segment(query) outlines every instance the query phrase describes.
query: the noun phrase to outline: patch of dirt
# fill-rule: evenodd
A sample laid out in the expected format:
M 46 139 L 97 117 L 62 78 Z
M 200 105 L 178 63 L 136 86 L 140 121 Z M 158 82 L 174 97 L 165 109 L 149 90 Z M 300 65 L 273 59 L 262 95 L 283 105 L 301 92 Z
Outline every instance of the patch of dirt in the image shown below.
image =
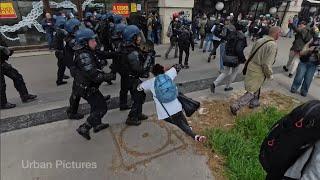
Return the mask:
M 240 96 L 244 94 L 244 91 L 238 91 L 233 93 L 229 100 L 221 100 L 203 101 L 201 107 L 192 117 L 188 118 L 188 121 L 192 127 L 195 132 L 203 132 L 207 129 L 214 128 L 218 128 L 227 130 L 233 127 L 236 117 L 232 115 L 229 108 L 231 103 Z M 258 111 L 262 108 L 268 106 L 274 106 L 281 110 L 285 111 L 289 111 L 301 103 L 289 96 L 284 95 L 275 91 L 262 92 L 260 101 L 261 105 L 259 108 L 253 110 L 248 108 L 243 108 L 237 116 L 242 116 L 250 113 L 254 111 Z M 213 173 L 215 179 L 220 180 L 226 180 L 224 168 L 224 158 L 217 154 L 207 147 L 199 143 L 194 143 L 196 148 L 196 152 L 202 155 L 206 155 L 208 158 L 208 164 Z

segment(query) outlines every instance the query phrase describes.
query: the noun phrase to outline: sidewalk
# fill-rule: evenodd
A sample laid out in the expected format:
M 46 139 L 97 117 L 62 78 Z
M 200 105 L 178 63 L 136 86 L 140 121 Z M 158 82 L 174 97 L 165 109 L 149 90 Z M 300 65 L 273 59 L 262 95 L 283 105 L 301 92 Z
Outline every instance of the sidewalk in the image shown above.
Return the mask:
M 207 157 L 199 155 L 195 152 L 193 141 L 180 130 L 169 124 L 150 120 L 144 121 L 142 125 L 137 127 L 127 127 L 124 123 L 128 112 L 121 112 L 117 110 L 110 110 L 102 121 L 111 123 L 110 128 L 97 134 L 92 134 L 92 141 L 87 141 L 77 134 L 75 129 L 86 120 L 77 121 L 65 120 L 42 125 L 1 134 L 1 180 L 7 180 L 36 179 L 55 180 L 59 179 L 78 180 L 98 179 L 115 180 L 213 180 L 214 178 L 207 164 Z M 306 98 L 296 94 L 291 94 L 288 90 L 291 84 L 291 80 L 282 74 L 276 74 L 274 80 L 266 83 L 262 91 L 274 90 L 293 97 L 302 102 L 312 99 L 320 99 L 320 79 L 315 79 L 310 89 L 310 95 Z M 187 94 L 188 96 L 200 101 L 215 99 L 225 99 L 230 97 L 236 92 L 243 91 L 243 82 L 233 83 L 232 85 L 236 91 L 227 93 L 223 91 L 224 86 L 217 87 L 215 94 L 211 94 L 208 89 Z M 67 169 L 60 165 L 61 161 L 78 163 L 87 162 L 90 164 L 95 163 L 98 168 L 92 169 L 88 168 L 78 169 Z M 24 161 L 24 167 L 27 160 L 31 161 L 51 163 L 53 167 L 40 169 L 38 168 L 29 168 L 23 169 L 22 164 Z M 143 112 L 150 116 L 155 113 L 154 104 L 152 101 L 143 106 Z

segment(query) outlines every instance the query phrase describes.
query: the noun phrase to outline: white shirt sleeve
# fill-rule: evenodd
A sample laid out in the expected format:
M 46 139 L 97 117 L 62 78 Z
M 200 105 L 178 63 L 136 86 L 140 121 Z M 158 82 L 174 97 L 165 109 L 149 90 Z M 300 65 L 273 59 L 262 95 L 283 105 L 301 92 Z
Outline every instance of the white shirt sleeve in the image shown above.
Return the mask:
M 177 75 L 177 72 L 175 68 L 173 66 L 171 69 L 165 72 L 165 74 L 169 76 L 173 81 Z
M 214 30 L 216 26 L 217 25 L 214 25 L 211 30 L 211 32 L 214 32 Z
M 138 91 L 141 91 L 146 90 L 144 91 L 148 90 L 152 90 L 151 89 L 153 85 L 151 80 L 147 80 L 143 82 L 138 86 L 137 90 L 138 88 Z

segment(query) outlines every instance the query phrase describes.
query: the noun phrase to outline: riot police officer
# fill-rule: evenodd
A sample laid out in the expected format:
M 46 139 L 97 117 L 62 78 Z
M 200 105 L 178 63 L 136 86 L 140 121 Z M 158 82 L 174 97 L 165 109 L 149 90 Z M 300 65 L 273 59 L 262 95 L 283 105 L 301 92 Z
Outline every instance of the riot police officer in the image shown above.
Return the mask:
M 100 39 L 104 47 L 104 50 L 107 51 L 112 51 L 112 45 L 111 38 L 115 27 L 114 22 L 113 14 L 112 13 L 108 13 L 102 16 L 102 20 L 104 21 L 101 33 L 101 37 Z
M 61 16 L 57 16 L 56 18 L 55 27 L 55 33 L 53 43 L 53 45 L 55 49 L 55 55 L 58 61 L 57 65 L 58 65 L 57 79 L 56 83 L 58 87 L 59 86 L 68 83 L 65 81 L 62 80 L 70 78 L 63 73 L 65 73 L 66 65 L 64 61 L 64 39 L 67 35 L 68 34 L 67 32 L 64 28 L 66 21 L 65 17 Z
M 145 100 L 145 93 L 137 90 L 137 85 L 141 83 L 140 78 L 145 76 L 149 72 L 150 68 L 150 63 L 146 62 L 146 60 L 142 54 L 139 47 L 141 42 L 140 30 L 137 26 L 133 25 L 129 25 L 124 29 L 123 34 L 124 43 L 121 47 L 120 53 L 123 57 L 121 59 L 120 74 L 121 74 L 122 86 L 120 92 L 120 100 L 123 105 L 126 100 L 127 96 L 127 91 L 130 90 L 132 101 L 133 99 L 133 104 L 130 112 L 126 121 L 126 125 L 136 125 L 136 126 L 141 124 L 141 120 L 147 119 L 148 117 L 142 113 L 142 106 Z
M 78 19 L 74 18 L 72 18 L 66 22 L 65 28 L 68 33 L 65 39 L 66 44 L 64 48 L 64 61 L 66 65 L 70 70 L 71 75 L 74 77 L 77 72 L 75 68 L 74 59 L 74 51 L 73 49 L 76 44 L 75 37 L 75 32 L 78 30 L 81 23 Z M 78 113 L 78 109 L 81 97 L 79 96 L 72 90 L 72 91 L 71 95 L 69 99 L 70 105 L 68 109 L 67 110 L 67 115 L 69 119 L 74 119 L 78 120 L 83 118 L 85 116 L 82 114 Z
M 96 23 L 95 23 L 93 14 L 91 12 L 87 12 L 86 14 L 85 12 L 85 17 L 84 21 L 83 21 L 86 28 L 89 28 L 93 30 L 95 29 Z
M 37 98 L 37 97 L 38 96 L 29 94 L 22 76 L 18 71 L 9 64 L 6 62 L 13 53 L 13 51 L 9 49 L 3 40 L 1 38 L 0 47 L 0 64 L 1 68 L 0 75 L 0 94 L 1 92 L 0 99 L 0 109 L 8 109 L 16 107 L 16 105 L 8 102 L 7 103 L 6 90 L 5 76 L 6 76 L 13 80 L 14 86 L 16 88 L 20 95 L 22 102 L 25 103 L 33 101 Z
M 76 48 L 75 55 L 75 68 L 79 72 L 75 74 L 73 86 L 73 91 L 79 96 L 85 99 L 89 104 L 91 108 L 90 114 L 88 118 L 86 123 L 82 124 L 77 130 L 79 134 L 88 140 L 91 140 L 89 130 L 93 127 L 93 131 L 96 133 L 100 131 L 109 127 L 109 124 L 105 124 L 101 122 L 102 117 L 106 114 L 107 110 L 107 105 L 106 101 L 99 88 L 102 82 L 114 79 L 114 75 L 111 73 L 106 73 L 101 70 L 102 66 L 105 62 L 103 59 L 111 58 L 111 55 L 107 53 L 103 54 L 101 53 L 97 54 L 96 51 L 97 43 L 95 39 L 96 35 L 91 29 L 85 28 L 86 29 L 81 29 L 76 32 L 76 41 L 78 45 L 74 47 Z

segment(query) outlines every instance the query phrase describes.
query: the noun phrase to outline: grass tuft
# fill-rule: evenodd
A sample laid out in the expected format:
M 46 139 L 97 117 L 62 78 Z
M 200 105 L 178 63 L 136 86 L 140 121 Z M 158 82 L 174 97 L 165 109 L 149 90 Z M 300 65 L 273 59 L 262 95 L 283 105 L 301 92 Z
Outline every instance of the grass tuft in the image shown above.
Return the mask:
M 269 107 L 257 112 L 253 113 L 247 116 L 239 117 L 236 121 L 235 125 L 231 130 L 213 129 L 207 130 L 208 141 L 211 149 L 219 154 L 223 155 L 225 159 L 226 173 L 227 177 L 231 180 L 261 180 L 265 179 L 265 173 L 259 162 L 258 158 L 260 149 L 260 145 L 274 123 L 278 121 L 286 113 L 278 111 L 275 107 Z

